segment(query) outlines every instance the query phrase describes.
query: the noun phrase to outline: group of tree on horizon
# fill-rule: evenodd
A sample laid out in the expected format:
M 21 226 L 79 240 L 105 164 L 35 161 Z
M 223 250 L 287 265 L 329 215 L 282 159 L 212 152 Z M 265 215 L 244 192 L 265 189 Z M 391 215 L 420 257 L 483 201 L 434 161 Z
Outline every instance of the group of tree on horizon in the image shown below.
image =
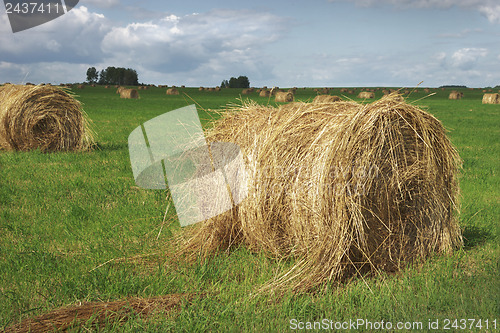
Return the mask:
M 87 71 L 87 82 L 93 84 L 95 83 L 103 85 L 139 85 L 138 80 L 138 75 L 136 70 L 130 68 L 114 67 L 111 66 L 98 72 L 95 67 L 90 67 Z

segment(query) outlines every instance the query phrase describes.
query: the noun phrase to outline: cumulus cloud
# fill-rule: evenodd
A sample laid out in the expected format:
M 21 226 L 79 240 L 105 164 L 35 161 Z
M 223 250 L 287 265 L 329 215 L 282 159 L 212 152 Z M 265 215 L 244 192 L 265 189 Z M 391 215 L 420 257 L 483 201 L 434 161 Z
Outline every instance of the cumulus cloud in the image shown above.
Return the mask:
M 3 61 L 24 64 L 40 62 L 59 61 L 74 63 L 91 63 L 100 60 L 103 55 L 100 49 L 100 41 L 110 29 L 109 22 L 103 15 L 91 12 L 84 6 L 79 6 L 61 17 L 32 29 L 13 34 L 6 15 L 0 15 L 0 57 Z
M 467 9 L 477 10 L 488 19 L 491 23 L 500 23 L 500 4 L 498 4 L 498 0 L 328 0 L 331 2 L 336 2 L 343 1 L 352 2 L 359 6 L 363 6 L 365 7 L 385 4 L 394 6 L 398 8 L 433 8 L 446 9 L 455 6 Z
M 473 68 L 477 63 L 479 59 L 487 56 L 488 52 L 485 48 L 462 48 L 453 53 L 451 57 L 452 65 L 461 69 L 468 70 Z
M 206 13 L 182 16 L 170 15 L 166 16 L 161 19 L 142 23 L 131 23 L 126 26 L 113 28 L 104 38 L 102 42 L 102 51 L 115 61 L 125 63 L 138 63 L 146 69 L 166 73 L 175 73 L 195 71 L 201 69 L 223 72 L 229 71 L 231 67 L 250 68 L 257 68 L 256 63 L 264 56 L 261 52 L 264 46 L 276 40 L 284 30 L 285 21 L 275 15 L 247 10 L 213 10 Z

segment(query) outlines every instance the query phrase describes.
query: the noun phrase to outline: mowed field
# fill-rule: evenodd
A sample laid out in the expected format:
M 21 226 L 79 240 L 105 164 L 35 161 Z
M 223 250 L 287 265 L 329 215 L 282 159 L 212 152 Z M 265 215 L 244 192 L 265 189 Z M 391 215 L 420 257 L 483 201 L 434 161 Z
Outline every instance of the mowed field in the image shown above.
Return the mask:
M 0 152 L 0 330 L 23 319 L 39 316 L 62 307 L 89 302 L 103 302 L 184 293 L 194 296 L 180 301 L 178 307 L 165 314 L 147 316 L 131 315 L 126 322 L 105 321 L 100 327 L 100 331 L 170 331 L 174 332 L 219 331 L 249 331 L 264 332 L 289 331 L 300 323 L 328 320 L 335 322 L 363 320 L 370 322 L 410 323 L 429 331 L 429 323 L 438 320 L 441 330 L 449 319 L 449 329 L 455 319 L 475 320 L 473 328 L 467 321 L 467 331 L 491 331 L 500 330 L 500 255 L 499 238 L 500 204 L 500 105 L 482 105 L 482 91 L 464 89 L 463 100 L 448 100 L 449 90 L 436 90 L 432 96 L 420 89 L 409 96 L 408 101 L 423 107 L 443 122 L 464 163 L 460 178 L 461 198 L 460 225 L 463 231 L 464 248 L 448 256 L 435 256 L 424 263 L 412 266 L 396 274 L 354 279 L 342 285 L 331 285 L 327 292 L 285 296 L 279 299 L 269 295 L 250 296 L 262 285 L 294 263 L 275 262 L 262 254 L 252 254 L 241 248 L 229 253 L 222 253 L 210 261 L 187 265 L 172 261 L 172 237 L 181 230 L 178 222 L 162 224 L 168 203 L 165 191 L 139 189 L 134 182 L 129 158 L 127 140 L 132 130 L 149 119 L 175 109 L 196 103 L 200 117 L 205 126 L 218 115 L 208 109 L 222 109 L 229 104 L 240 103 L 239 98 L 251 98 L 262 104 L 275 103 L 256 94 L 241 96 L 241 89 L 225 89 L 220 92 L 199 91 L 195 88 L 180 89 L 180 96 L 166 96 L 165 89 L 155 88 L 139 91 L 141 100 L 120 99 L 113 89 L 87 87 L 73 90 L 92 120 L 97 142 L 95 150 L 80 153 Z M 317 92 L 310 88 L 297 90 L 296 100 L 311 101 Z M 340 93 L 338 88 L 329 93 L 358 101 L 359 87 L 354 94 Z M 97 326 L 90 321 L 74 331 L 94 330 Z M 378 89 L 376 99 L 383 95 Z

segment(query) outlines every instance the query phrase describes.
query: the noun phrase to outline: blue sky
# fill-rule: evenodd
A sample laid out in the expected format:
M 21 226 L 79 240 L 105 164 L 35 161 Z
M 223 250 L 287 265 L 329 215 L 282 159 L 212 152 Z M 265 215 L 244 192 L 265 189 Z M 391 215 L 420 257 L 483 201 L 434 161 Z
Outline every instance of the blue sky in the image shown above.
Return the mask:
M 232 76 L 247 75 L 253 86 L 414 86 L 423 81 L 423 87 L 456 84 L 476 87 L 500 85 L 500 2 L 496 0 L 393 0 L 233 1 L 156 1 L 80 0 L 79 4 L 67 14 L 44 25 L 13 34 L 4 9 L 0 10 L 0 82 L 25 83 L 60 83 L 85 81 L 87 68 L 94 66 L 99 70 L 111 66 L 135 68 L 141 82 L 159 84 L 197 86 L 215 86 Z

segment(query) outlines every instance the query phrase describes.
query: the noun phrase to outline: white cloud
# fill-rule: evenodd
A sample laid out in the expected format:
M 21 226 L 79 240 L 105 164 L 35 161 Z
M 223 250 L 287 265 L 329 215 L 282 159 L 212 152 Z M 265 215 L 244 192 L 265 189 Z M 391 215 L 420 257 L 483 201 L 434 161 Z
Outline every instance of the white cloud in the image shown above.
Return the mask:
M 102 51 L 110 58 L 117 63 L 139 64 L 146 69 L 167 73 L 182 73 L 191 72 L 203 68 L 207 71 L 214 70 L 224 73 L 235 67 L 244 68 L 254 68 L 259 58 L 263 56 L 260 52 L 264 46 L 276 40 L 283 31 L 285 21 L 279 17 L 266 13 L 244 10 L 212 10 L 211 12 L 181 16 L 170 15 L 158 20 L 141 23 L 131 23 L 124 27 L 113 28 L 104 38 L 102 42 Z M 220 79 L 225 78 L 219 74 Z
M 61 17 L 47 23 L 28 30 L 13 34 L 6 15 L 0 15 L 0 59 L 9 62 L 17 63 L 58 62 L 77 62 L 92 63 L 101 59 L 100 43 L 105 34 L 110 30 L 109 22 L 103 15 L 91 12 L 84 6 L 79 6 Z
M 359 6 L 363 6 L 365 7 L 386 4 L 394 6 L 398 8 L 432 8 L 447 9 L 455 6 L 467 9 L 477 10 L 488 19 L 491 23 L 500 23 L 500 5 L 498 4 L 498 0 L 328 0 L 331 2 L 337 2 L 341 1 L 348 2 L 352 2 Z
M 452 54 L 451 59 L 453 66 L 464 70 L 469 70 L 473 68 L 477 63 L 479 59 L 487 56 L 488 52 L 485 48 L 463 48 L 458 50 Z

